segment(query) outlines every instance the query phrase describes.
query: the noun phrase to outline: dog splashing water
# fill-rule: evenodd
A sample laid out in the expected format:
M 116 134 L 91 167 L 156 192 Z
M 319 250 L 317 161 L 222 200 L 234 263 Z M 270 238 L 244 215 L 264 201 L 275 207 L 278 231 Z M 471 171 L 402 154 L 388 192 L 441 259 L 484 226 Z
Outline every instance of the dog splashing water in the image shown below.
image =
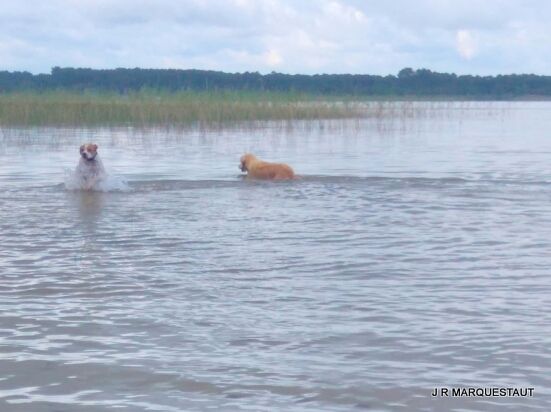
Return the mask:
M 107 174 L 97 151 L 99 145 L 88 143 L 80 146 L 80 159 L 78 165 L 74 171 L 67 172 L 65 182 L 66 189 L 73 190 L 100 191 L 125 190 L 129 189 L 124 181 L 112 177 Z

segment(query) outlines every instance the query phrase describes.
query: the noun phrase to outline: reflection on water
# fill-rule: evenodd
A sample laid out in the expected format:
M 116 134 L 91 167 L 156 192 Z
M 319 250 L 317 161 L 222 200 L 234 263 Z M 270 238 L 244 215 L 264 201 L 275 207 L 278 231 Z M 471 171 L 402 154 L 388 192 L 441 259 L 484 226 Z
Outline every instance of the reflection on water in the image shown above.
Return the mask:
M 93 225 L 97 220 L 101 213 L 105 200 L 105 196 L 102 192 L 92 191 L 81 191 L 74 193 L 68 193 L 69 202 L 79 211 L 79 217 L 82 222 L 89 222 Z
M 2 130 L 0 152 L 0 411 L 98 411 L 124 407 L 132 411 L 231 410 L 432 410 L 547 411 L 551 402 L 551 334 L 549 265 L 551 231 L 550 104 L 540 103 L 483 103 L 425 107 L 405 117 L 331 122 L 244 125 L 214 130 L 196 129 Z M 66 191 L 64 169 L 73 170 L 78 161 L 78 147 L 83 140 L 96 142 L 109 175 L 127 183 L 127 191 Z M 242 152 L 251 151 L 264 158 L 289 162 L 303 178 L 290 182 L 255 182 L 242 179 L 235 168 Z M 534 398 L 430 398 L 434 386 L 535 387 Z

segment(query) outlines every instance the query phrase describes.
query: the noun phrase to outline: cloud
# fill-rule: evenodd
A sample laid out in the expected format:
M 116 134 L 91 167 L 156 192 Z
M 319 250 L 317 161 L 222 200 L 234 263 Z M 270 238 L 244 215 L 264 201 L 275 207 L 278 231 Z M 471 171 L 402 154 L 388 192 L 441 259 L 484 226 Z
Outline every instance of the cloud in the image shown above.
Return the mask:
M 459 30 L 456 35 L 457 49 L 458 53 L 464 58 L 468 60 L 472 59 L 475 55 L 477 51 L 477 44 L 475 38 L 472 33 L 468 30 Z
M 546 57 L 551 51 L 551 27 L 547 22 L 551 12 L 551 4 L 534 0 L 465 0 L 460 2 L 448 0 L 386 1 L 368 0 L 186 0 L 62 0 L 36 1 L 4 0 L 0 12 L 0 69 L 46 72 L 53 66 L 73 66 L 101 68 L 126 67 L 195 68 L 231 71 L 279 71 L 293 73 L 396 73 L 403 67 L 428 68 L 433 70 L 481 74 L 520 72 L 550 73 L 551 68 Z
M 277 50 L 271 49 L 265 53 L 265 60 L 268 65 L 274 67 L 280 65 L 283 61 L 283 60 L 280 54 Z

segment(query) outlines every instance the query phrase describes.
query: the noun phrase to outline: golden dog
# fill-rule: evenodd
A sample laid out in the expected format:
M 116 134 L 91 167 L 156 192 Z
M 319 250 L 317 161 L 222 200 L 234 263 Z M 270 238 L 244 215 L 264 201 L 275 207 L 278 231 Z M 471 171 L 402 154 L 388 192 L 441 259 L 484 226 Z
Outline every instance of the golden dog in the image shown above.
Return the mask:
M 247 177 L 255 179 L 286 180 L 295 178 L 294 170 L 286 164 L 278 163 L 271 163 L 260 160 L 252 154 L 244 154 L 240 160 L 240 168 L 242 172 L 247 172 Z

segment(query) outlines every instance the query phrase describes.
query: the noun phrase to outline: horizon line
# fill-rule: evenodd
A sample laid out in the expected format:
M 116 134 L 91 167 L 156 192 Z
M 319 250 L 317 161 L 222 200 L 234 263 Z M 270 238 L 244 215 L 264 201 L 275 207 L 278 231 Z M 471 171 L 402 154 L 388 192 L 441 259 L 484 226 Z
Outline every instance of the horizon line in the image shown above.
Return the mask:
M 360 73 L 342 72 L 323 72 L 315 73 L 285 72 L 273 70 L 269 72 L 264 72 L 257 70 L 251 71 L 247 70 L 241 71 L 228 71 L 212 69 L 196 68 L 186 68 L 132 67 L 120 67 L 100 68 L 72 66 L 52 66 L 49 72 L 34 72 L 27 70 L 20 70 L 0 69 L 0 72 L 17 73 L 28 73 L 34 76 L 43 75 L 52 75 L 55 69 L 93 70 L 98 71 L 133 70 L 147 70 L 170 71 L 190 71 L 209 72 L 229 74 L 258 74 L 262 76 L 277 74 L 292 76 L 337 76 L 341 75 L 358 76 L 374 76 L 385 77 L 389 76 L 398 77 L 399 73 L 410 68 L 414 74 L 420 71 L 427 71 L 434 74 L 454 75 L 458 77 L 462 76 L 483 77 L 516 76 L 527 76 L 550 77 L 551 74 L 523 73 L 517 73 L 513 72 L 507 73 L 485 74 L 458 73 L 447 71 L 438 71 L 426 68 L 417 68 L 405 67 L 401 69 L 396 73 L 376 74 L 364 72 Z

